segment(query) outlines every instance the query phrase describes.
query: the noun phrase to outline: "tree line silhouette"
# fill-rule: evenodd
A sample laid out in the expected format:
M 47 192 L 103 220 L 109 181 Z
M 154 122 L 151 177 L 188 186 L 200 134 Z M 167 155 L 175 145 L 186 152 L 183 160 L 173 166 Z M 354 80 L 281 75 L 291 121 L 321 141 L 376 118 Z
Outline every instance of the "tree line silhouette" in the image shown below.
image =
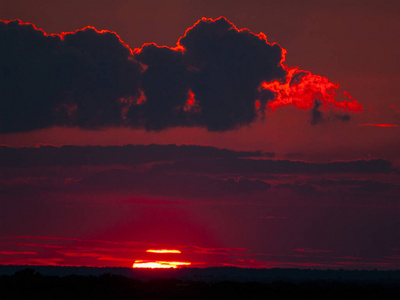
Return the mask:
M 29 268 L 16 272 L 12 275 L 0 275 L 0 299 L 257 299 L 361 299 L 361 297 L 380 297 L 384 299 L 400 299 L 400 280 L 382 280 L 372 281 L 360 280 L 356 281 L 324 280 L 316 280 L 296 282 L 287 281 L 259 282 L 216 281 L 211 283 L 203 281 L 186 281 L 168 278 L 143 281 L 109 273 L 98 276 L 69 275 L 65 276 L 48 276 L 40 274 L 33 269 Z

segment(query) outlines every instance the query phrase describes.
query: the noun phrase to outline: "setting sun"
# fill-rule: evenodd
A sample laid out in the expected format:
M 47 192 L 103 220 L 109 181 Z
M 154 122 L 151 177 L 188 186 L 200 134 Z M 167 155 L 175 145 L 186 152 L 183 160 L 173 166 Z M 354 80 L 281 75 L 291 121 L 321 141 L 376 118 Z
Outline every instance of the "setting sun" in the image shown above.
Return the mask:
M 135 268 L 149 268 L 153 269 L 158 268 L 177 268 L 181 266 L 187 266 L 192 264 L 189 262 L 183 262 L 163 261 L 152 261 L 140 260 L 136 260 L 133 265 L 132 267 Z
M 146 251 L 146 252 L 151 253 L 165 253 L 163 254 L 169 253 L 173 253 L 180 254 L 181 252 L 180 250 L 176 250 L 164 249 L 149 249 L 147 250 Z

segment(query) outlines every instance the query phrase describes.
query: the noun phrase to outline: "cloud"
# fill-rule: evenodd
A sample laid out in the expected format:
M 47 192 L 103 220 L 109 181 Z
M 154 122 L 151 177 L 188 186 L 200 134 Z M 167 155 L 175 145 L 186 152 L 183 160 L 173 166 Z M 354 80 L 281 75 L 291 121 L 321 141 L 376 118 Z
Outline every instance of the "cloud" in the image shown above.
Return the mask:
M 386 192 L 396 188 L 399 190 L 400 185 L 398 185 L 387 183 L 377 181 L 373 181 L 367 180 L 369 181 L 362 182 L 357 186 L 351 189 L 351 191 L 355 192 L 359 192 L 367 195 L 368 196 L 372 195 L 370 194 L 381 193 Z
M 6 23 L 0 21 L 0 79 L 1 83 L 0 88 L 0 129 L 2 133 L 27 131 L 50 126 L 54 124 L 51 119 L 53 102 L 56 98 L 57 89 L 51 73 L 55 54 L 60 45 L 60 38 L 55 36 L 46 36 L 42 31 L 38 30 L 31 24 L 23 24 L 17 21 Z
M 336 161 L 328 163 L 315 163 L 300 161 L 267 159 L 275 154 L 256 151 L 236 151 L 205 146 L 185 145 L 152 145 L 104 146 L 42 146 L 34 148 L 24 148 L 0 147 L 0 166 L 4 170 L 0 177 L 0 192 L 4 195 L 30 195 L 34 193 L 49 192 L 62 193 L 110 191 L 139 195 L 161 195 L 198 197 L 231 195 L 258 194 L 268 192 L 282 194 L 288 190 L 299 195 L 314 195 L 321 194 L 332 195 L 332 193 L 343 192 L 350 196 L 385 193 L 393 196 L 399 190 L 399 186 L 374 180 L 374 174 L 391 174 L 396 171 L 391 162 L 383 159 L 344 161 Z M 363 174 L 363 180 L 349 180 L 348 175 Z M 319 180 L 308 178 L 316 175 L 323 176 Z
M 380 193 L 398 189 L 398 191 L 400 186 L 395 184 L 377 181 L 375 180 L 340 180 L 323 179 L 319 180 L 311 181 L 310 184 L 314 184 L 319 186 L 332 187 L 347 187 L 349 191 L 353 192 L 369 194 Z
M 139 93 L 139 84 L 140 66 L 135 62 L 130 50 L 119 38 L 116 34 L 108 31 L 101 31 L 88 27 L 73 33 L 65 33 L 61 35 L 48 35 L 31 24 L 26 24 L 19 21 L 0 22 L 0 77 L 2 84 L 0 88 L 0 123 L 1 133 L 22 132 L 58 125 L 63 126 L 75 126 L 94 129 L 107 126 L 121 126 L 121 113 L 124 103 L 120 100 L 128 97 L 136 97 Z
M 312 125 L 316 125 L 324 121 L 331 120 L 348 121 L 350 120 L 350 116 L 349 114 L 337 113 L 332 113 L 327 116 L 325 116 L 321 110 L 322 102 L 318 99 L 314 100 L 314 105 L 311 110 L 311 118 L 310 122 Z
M 399 125 L 395 124 L 380 124 L 370 123 L 367 123 L 363 124 L 358 124 L 358 126 L 362 126 L 362 127 L 366 126 L 381 127 L 385 128 L 386 127 L 399 127 Z
M 288 189 L 292 191 L 297 194 L 312 194 L 318 192 L 318 189 L 314 186 L 310 184 L 295 184 L 286 183 L 282 184 L 279 184 L 275 186 L 275 188 L 282 189 Z
M 229 195 L 247 194 L 265 191 L 269 189 L 271 185 L 265 182 L 258 180 L 253 180 L 242 178 L 238 178 L 216 179 L 205 176 L 182 174 L 170 174 L 155 171 L 139 172 L 124 170 L 107 170 L 109 171 L 100 172 L 71 186 L 71 190 L 86 190 L 91 189 L 95 191 L 103 190 L 108 192 L 111 191 L 129 191 L 137 193 L 143 193 L 155 195 L 198 197 L 215 197 Z
M 262 82 L 260 88 L 274 93 L 275 97 L 267 103 L 267 109 L 274 111 L 277 107 L 292 106 L 304 110 L 313 110 L 314 117 L 310 120 L 319 120 L 321 116 L 319 109 L 334 111 L 334 115 L 342 116 L 344 112 L 360 112 L 364 109 L 356 100 L 352 98 L 347 91 L 338 92 L 339 84 L 332 83 L 325 77 L 313 74 L 308 71 L 302 70 L 297 67 L 289 67 L 284 65 L 284 68 L 287 73 L 285 80 L 281 82 L 277 81 L 267 82 Z M 342 101 L 338 101 L 338 98 L 342 98 Z
M 245 159 L 233 159 L 193 159 L 176 161 L 171 163 L 166 163 L 154 165 L 152 169 L 179 172 L 186 172 L 206 174 L 294 174 L 299 173 L 311 174 L 334 173 L 389 173 L 393 171 L 392 162 L 382 159 L 343 161 L 338 161 L 327 163 L 314 163 L 299 161 L 261 159 L 263 160 Z
M 185 49 L 185 56 L 193 71 L 191 87 L 196 99 L 199 103 L 202 117 L 200 122 L 210 130 L 225 130 L 252 123 L 257 117 L 255 103 L 258 98 L 258 89 L 262 81 L 284 80 L 286 73 L 281 64 L 284 50 L 277 44 L 269 44 L 262 34 L 256 35 L 245 29 L 239 30 L 224 18 L 220 18 L 216 20 L 203 19 L 187 31 L 185 35 L 178 41 Z
M 131 105 L 127 115 L 129 124 L 133 127 L 143 127 L 149 130 L 161 130 L 169 127 L 182 126 L 193 126 L 197 125 L 195 118 L 189 116 L 189 112 L 185 108 L 189 96 L 190 78 L 190 74 L 184 61 L 184 53 L 180 50 L 176 50 L 165 47 L 160 47 L 154 44 L 146 44 L 137 52 L 135 56 L 138 61 L 145 66 L 145 70 L 142 75 L 141 82 L 145 98 L 137 105 Z
M 297 248 L 292 250 L 296 252 L 311 253 L 330 253 L 334 251 L 329 250 L 320 250 L 308 248 Z
M 322 118 L 322 114 L 319 109 L 322 103 L 318 100 L 315 100 L 314 103 L 314 105 L 311 111 L 311 121 L 310 121 L 312 125 L 318 124 L 318 123 L 322 121 L 323 117 Z
M 277 44 L 268 43 L 265 34 L 255 34 L 247 29 L 239 29 L 222 17 L 217 19 L 201 19 L 186 31 L 173 48 L 150 43 L 132 51 L 115 32 L 87 27 L 75 32 L 50 35 L 30 24 L 19 21 L 0 21 L 0 82 L 0 133 L 24 132 L 55 126 L 63 126 L 96 129 L 119 126 L 157 130 L 181 126 L 200 126 L 212 131 L 225 131 L 248 125 L 263 116 L 265 110 L 290 104 L 303 109 L 311 109 L 315 100 L 320 99 L 323 108 L 338 108 L 351 111 L 359 111 L 363 108 L 347 94 L 343 102 L 335 101 L 337 84 L 330 83 L 328 79 L 297 68 L 290 68 L 284 65 L 286 51 Z
M 51 178 L 19 178 L 0 181 L 0 194 L 17 196 L 28 195 L 32 196 L 33 193 L 60 193 L 64 194 L 73 193 L 101 192 L 102 193 L 126 193 L 138 196 L 142 195 L 169 196 L 180 196 L 196 198 L 201 197 L 218 197 L 228 195 L 246 195 L 254 193 L 267 191 L 271 186 L 269 183 L 256 179 L 249 179 L 241 177 L 230 177 L 221 179 L 209 177 L 204 175 L 176 174 L 171 174 L 164 172 L 148 170 L 144 171 L 137 171 L 122 169 L 111 169 L 92 174 L 84 178 L 68 182 Z
M 0 256 L 7 255 L 33 255 L 37 254 L 37 252 L 27 251 L 0 251 Z
M 110 165 L 133 165 L 154 162 L 172 161 L 190 158 L 228 158 L 251 157 L 274 157 L 274 152 L 265 153 L 258 151 L 237 151 L 225 149 L 221 149 L 208 146 L 186 145 L 177 146 L 173 144 L 167 145 L 136 145 L 114 146 L 72 146 L 68 145 L 59 147 L 51 146 L 42 146 L 35 148 L 15 148 L 4 146 L 0 146 L 0 167 L 34 167 L 65 166 L 76 166 L 89 165 L 93 166 Z

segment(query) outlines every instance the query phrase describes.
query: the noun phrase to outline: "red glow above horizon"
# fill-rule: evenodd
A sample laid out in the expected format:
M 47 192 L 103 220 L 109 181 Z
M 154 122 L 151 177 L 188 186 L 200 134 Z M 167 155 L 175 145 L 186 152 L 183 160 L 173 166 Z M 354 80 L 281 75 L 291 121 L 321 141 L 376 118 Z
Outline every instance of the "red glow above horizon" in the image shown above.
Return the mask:
M 191 264 L 190 262 L 165 261 L 159 261 L 139 260 L 135 260 L 134 264 L 133 264 L 132 268 L 136 268 L 157 269 L 171 269 L 171 268 L 175 269 L 179 267 L 192 265 Z
M 158 269 L 160 268 L 165 269 L 171 269 L 171 268 L 175 269 L 179 267 L 192 265 L 191 264 L 190 262 L 173 261 L 153 260 L 135 260 L 134 265 L 133 263 L 132 268 L 137 268 Z M 181 251 L 176 249 L 149 249 L 145 251 L 148 253 L 167 254 L 181 254 Z
M 151 253 L 165 253 L 163 254 L 172 253 L 176 253 L 180 254 L 182 252 L 179 250 L 172 249 L 174 250 L 168 249 L 149 249 L 147 250 L 146 251 L 146 252 Z

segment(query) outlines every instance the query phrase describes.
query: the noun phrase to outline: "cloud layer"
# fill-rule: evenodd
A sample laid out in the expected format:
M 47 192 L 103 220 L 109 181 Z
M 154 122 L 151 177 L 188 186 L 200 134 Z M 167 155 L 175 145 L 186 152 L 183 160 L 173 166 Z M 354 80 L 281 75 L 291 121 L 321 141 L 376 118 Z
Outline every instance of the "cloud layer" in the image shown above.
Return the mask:
M 159 145 L 153 144 L 151 145 L 100 146 L 78 146 L 66 145 L 61 147 L 49 146 L 42 146 L 35 148 L 15 148 L 4 146 L 0 146 L 0 167 L 39 167 L 62 166 L 76 166 L 87 165 L 91 166 L 110 165 L 133 165 L 157 162 L 173 161 L 183 159 L 198 159 L 202 158 L 207 159 L 225 158 L 223 159 L 246 157 L 273 157 L 275 154 L 271 152 L 264 153 L 259 151 L 237 151 L 226 149 L 221 149 L 208 146 L 188 145 L 184 145 L 178 146 L 173 144 L 169 145 Z
M 360 106 L 353 101 L 336 102 L 334 90 L 339 86 L 329 82 L 326 78 L 297 69 L 291 69 L 284 65 L 286 51 L 277 44 L 269 44 L 264 34 L 255 34 L 246 29 L 238 29 L 231 23 L 222 17 L 214 20 L 203 18 L 187 30 L 174 48 L 145 43 L 141 48 L 132 50 L 113 32 L 87 27 L 73 33 L 47 34 L 33 25 L 16 21 L 0 21 L 0 133 L 25 132 L 55 126 L 77 126 L 81 128 L 94 129 L 115 126 L 123 126 L 156 130 L 180 126 L 200 126 L 212 131 L 224 131 L 250 124 L 263 114 L 264 110 L 290 104 L 299 107 L 299 102 L 306 101 L 302 108 L 310 109 L 317 99 L 323 108 L 336 107 L 347 110 L 360 110 Z M 310 88 L 310 81 L 315 85 Z
M 288 191 L 300 196 L 316 197 L 323 193 L 327 199 L 339 191 L 344 192 L 340 197 L 348 196 L 354 198 L 368 193 L 373 196 L 387 194 L 386 200 L 390 199 L 400 191 L 395 178 L 397 170 L 390 161 L 381 159 L 342 161 L 323 163 L 286 160 L 271 160 L 275 153 L 264 153 L 257 151 L 237 151 L 203 146 L 149 145 L 128 145 L 124 146 L 64 146 L 60 147 L 46 146 L 35 148 L 24 148 L 0 147 L 0 166 L 5 170 L 0 176 L 0 193 L 4 195 L 20 194 L 29 195 L 36 193 L 54 192 L 63 194 L 72 192 L 81 193 L 119 193 L 137 195 L 162 195 L 171 197 L 180 196 L 194 198 L 221 197 L 228 195 L 236 196 L 254 194 L 265 195 L 271 191 L 284 195 Z M 351 179 L 355 173 L 358 179 Z

